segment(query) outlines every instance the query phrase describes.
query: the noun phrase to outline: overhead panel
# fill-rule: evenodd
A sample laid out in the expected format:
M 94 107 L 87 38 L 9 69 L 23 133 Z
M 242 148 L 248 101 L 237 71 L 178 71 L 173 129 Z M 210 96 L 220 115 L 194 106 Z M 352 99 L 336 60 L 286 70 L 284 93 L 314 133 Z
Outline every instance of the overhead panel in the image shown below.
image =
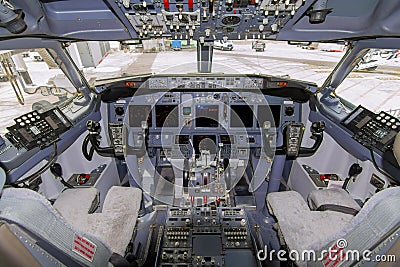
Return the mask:
M 221 39 L 266 39 L 273 38 L 287 22 L 293 17 L 296 12 L 303 4 L 303 0 L 197 0 L 161 0 L 149 1 L 131 0 L 128 5 L 128 1 L 124 1 L 120 7 L 126 15 L 133 26 L 137 34 L 140 39 L 167 37 L 184 40 L 191 39 L 197 39 L 203 41 Z

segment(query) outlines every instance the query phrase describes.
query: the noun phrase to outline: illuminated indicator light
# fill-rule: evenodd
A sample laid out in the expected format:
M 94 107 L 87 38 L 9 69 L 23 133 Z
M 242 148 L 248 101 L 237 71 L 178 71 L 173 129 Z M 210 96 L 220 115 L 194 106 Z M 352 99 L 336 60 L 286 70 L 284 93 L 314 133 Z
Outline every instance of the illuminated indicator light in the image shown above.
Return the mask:
M 330 180 L 331 179 L 331 175 L 327 174 L 329 175 L 322 174 L 321 176 L 320 174 L 320 178 L 321 182 L 323 180 Z
M 169 10 L 169 0 L 164 0 L 164 6 L 165 10 Z
M 193 8 L 193 0 L 188 0 L 188 7 L 191 11 Z
M 279 82 L 276 84 L 280 87 L 286 87 L 288 83 L 286 82 Z
M 235 15 L 237 11 L 234 9 L 233 12 Z
M 135 83 L 133 82 L 125 82 L 125 86 L 128 87 L 134 87 Z

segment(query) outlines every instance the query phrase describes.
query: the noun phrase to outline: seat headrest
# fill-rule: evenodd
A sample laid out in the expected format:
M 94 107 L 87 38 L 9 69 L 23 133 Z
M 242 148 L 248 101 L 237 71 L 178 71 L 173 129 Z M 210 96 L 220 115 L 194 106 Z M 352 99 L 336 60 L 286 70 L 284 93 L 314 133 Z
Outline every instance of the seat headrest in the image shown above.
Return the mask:
M 393 151 L 394 155 L 397 160 L 397 161 L 400 166 L 400 133 L 398 133 L 395 140 L 393 147 Z

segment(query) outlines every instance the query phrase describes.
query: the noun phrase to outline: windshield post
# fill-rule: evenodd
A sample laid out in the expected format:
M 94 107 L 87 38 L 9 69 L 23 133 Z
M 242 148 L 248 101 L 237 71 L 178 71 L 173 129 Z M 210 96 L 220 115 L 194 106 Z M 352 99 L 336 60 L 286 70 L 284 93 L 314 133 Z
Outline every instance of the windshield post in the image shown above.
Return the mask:
M 329 75 L 321 87 L 320 86 L 319 92 L 325 94 L 325 91 L 330 91 L 334 90 L 332 84 L 332 80 L 334 80 L 334 77 L 344 63 L 348 61 L 348 58 L 351 53 L 352 52 L 354 47 L 353 43 L 349 43 L 347 46 L 346 52 L 335 67 Z M 345 77 L 347 75 L 346 73 Z
M 197 64 L 198 72 L 201 73 L 211 73 L 213 56 L 213 42 L 207 41 L 202 40 L 204 41 L 199 40 L 198 42 L 197 40 Z
M 367 51 L 362 46 L 358 45 L 358 42 L 353 42 L 347 49 L 345 54 L 325 81 L 321 87 L 319 91 L 325 94 L 325 90 L 329 90 L 334 93 L 335 90 L 342 82 L 354 68 L 356 64 L 360 61 Z

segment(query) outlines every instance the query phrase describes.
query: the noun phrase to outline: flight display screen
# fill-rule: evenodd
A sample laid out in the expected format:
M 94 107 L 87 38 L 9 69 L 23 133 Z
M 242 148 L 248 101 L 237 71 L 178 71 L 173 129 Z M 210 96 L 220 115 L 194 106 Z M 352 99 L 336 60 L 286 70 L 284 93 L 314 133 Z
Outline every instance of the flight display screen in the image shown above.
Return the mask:
M 129 126 L 132 127 L 141 127 L 142 123 L 142 121 L 147 121 L 148 127 L 152 127 L 152 122 L 151 105 L 129 105 Z
M 178 112 L 179 110 L 177 105 L 157 105 L 155 106 L 156 118 L 156 127 L 178 127 L 179 123 L 178 116 Z
M 265 121 L 270 121 L 271 123 L 271 127 L 279 127 L 280 125 L 281 111 L 281 106 L 279 105 L 260 105 L 258 106 L 257 119 L 257 127 L 263 127 L 263 125 Z
M 196 114 L 195 123 L 196 127 L 211 127 L 213 128 L 218 127 L 218 120 L 219 106 L 217 105 L 196 105 Z
M 176 135 L 175 138 L 175 144 L 184 145 L 189 144 L 190 142 L 190 136 L 188 135 Z
M 220 135 L 220 140 L 222 144 L 227 145 L 234 144 L 234 136 L 232 135 Z
M 231 127 L 244 127 L 249 128 L 253 127 L 253 118 L 254 120 L 253 106 L 243 105 L 231 105 L 230 124 Z

